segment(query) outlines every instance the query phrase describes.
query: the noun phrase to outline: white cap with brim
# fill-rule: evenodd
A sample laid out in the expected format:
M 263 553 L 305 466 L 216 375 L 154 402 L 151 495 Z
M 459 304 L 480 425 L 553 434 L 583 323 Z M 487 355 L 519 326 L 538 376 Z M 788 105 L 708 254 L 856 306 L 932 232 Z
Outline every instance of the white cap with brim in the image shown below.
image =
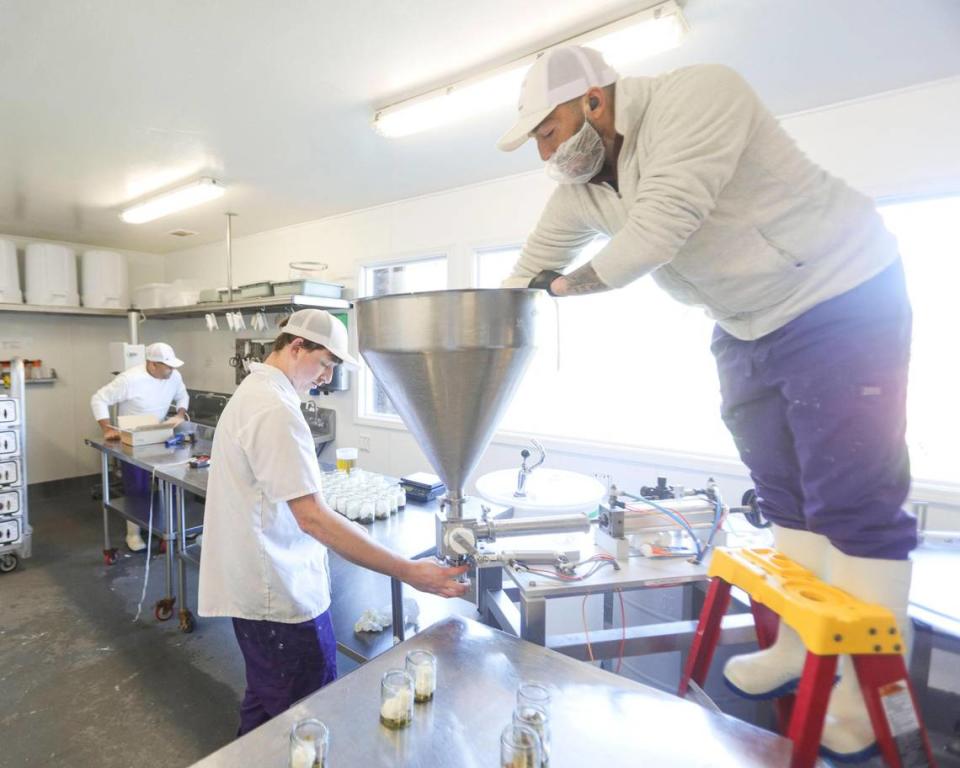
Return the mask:
M 519 114 L 517 121 L 498 141 L 497 147 L 504 151 L 512 151 L 520 147 L 529 137 L 531 132 L 559 105 L 583 95 L 591 88 L 610 85 L 619 79 L 619 74 L 607 64 L 600 53 L 594 49 L 577 46 L 568 46 L 549 50 L 537 59 L 527 72 L 521 87 L 518 110 Z
M 325 310 L 315 309 L 301 309 L 291 315 L 286 325 L 281 328 L 281 332 L 300 337 L 323 346 L 343 361 L 344 366 L 356 370 L 359 366 L 358 360 L 349 353 L 347 328 L 340 320 Z
M 165 343 L 157 342 L 148 346 L 145 351 L 145 359 L 148 361 L 161 363 L 172 368 L 179 368 L 184 364 L 183 361 L 177 358 L 171 346 Z

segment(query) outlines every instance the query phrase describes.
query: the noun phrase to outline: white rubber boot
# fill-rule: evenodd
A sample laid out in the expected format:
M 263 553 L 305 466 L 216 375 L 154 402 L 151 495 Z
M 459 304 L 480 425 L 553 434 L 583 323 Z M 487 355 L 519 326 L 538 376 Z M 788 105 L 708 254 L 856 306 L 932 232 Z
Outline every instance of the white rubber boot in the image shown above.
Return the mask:
M 881 605 L 892 611 L 897 620 L 907 656 L 912 642 L 912 626 L 907 616 L 912 561 L 865 558 L 849 556 L 832 547 L 828 555 L 829 583 L 864 601 Z M 840 659 L 841 679 L 832 692 L 827 712 L 820 750 L 827 756 L 840 762 L 861 762 L 877 750 L 877 744 L 853 664 L 849 657 L 845 656 Z
M 729 688 L 745 698 L 759 700 L 779 697 L 794 690 L 801 676 L 806 656 L 806 649 L 798 634 L 781 621 L 775 642 L 766 649 L 730 658 L 724 668 L 724 679 Z M 785 528 L 774 525 L 772 529 L 776 549 L 812 572 L 819 577 L 823 577 L 829 541 L 825 536 L 806 531 Z
M 146 548 L 146 544 L 141 535 L 139 526 L 131 522 L 127 522 L 127 528 L 126 543 L 128 548 L 133 552 L 143 552 Z

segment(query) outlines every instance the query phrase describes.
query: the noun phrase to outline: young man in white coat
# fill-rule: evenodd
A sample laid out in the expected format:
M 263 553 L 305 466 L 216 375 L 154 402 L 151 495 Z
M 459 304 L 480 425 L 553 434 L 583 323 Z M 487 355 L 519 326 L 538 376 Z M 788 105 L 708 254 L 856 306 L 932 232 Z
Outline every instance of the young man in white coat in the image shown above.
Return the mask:
M 109 408 L 117 404 L 119 416 L 150 414 L 163 422 L 172 403 L 176 406 L 178 420 L 186 420 L 189 398 L 179 369 L 183 364 L 169 344 L 159 342 L 147 346 L 145 352 L 146 364 L 132 367 L 116 376 L 112 381 L 97 391 L 91 398 L 91 408 L 106 440 L 118 440 L 121 434 L 110 424 Z M 152 480 L 150 473 L 123 461 L 121 468 L 125 495 L 150 495 Z M 126 542 L 130 551 L 139 552 L 145 550 L 146 545 L 136 524 L 128 522 Z
M 305 309 L 293 313 L 275 341 L 273 351 L 262 364 L 254 363 L 221 415 L 215 432 L 205 509 L 204 543 L 199 582 L 199 614 L 230 617 L 245 663 L 247 689 L 241 706 L 239 735 L 244 734 L 336 678 L 336 645 L 330 615 L 331 596 L 327 564 L 327 547 L 354 563 L 402 580 L 417 589 L 449 597 L 461 596 L 467 587 L 455 580 L 466 568 L 446 568 L 428 560 L 408 561 L 371 540 L 363 530 L 329 508 L 322 495 L 321 475 L 310 430 L 302 414 L 299 393 L 330 381 L 337 364 L 357 365 L 348 350 L 348 332 L 339 320 L 323 310 Z
M 869 200 L 807 159 L 742 78 L 725 66 L 693 65 L 656 77 L 620 78 L 594 50 L 572 46 L 549 51 L 532 65 L 522 86 L 518 120 L 497 145 L 509 152 L 533 137 L 550 176 L 559 182 L 505 286 L 542 288 L 559 297 L 616 290 L 647 274 L 679 301 L 703 307 L 717 323 L 712 343 L 723 395 L 722 415 L 755 482 L 762 510 L 771 521 L 777 548 L 829 582 L 862 599 L 890 607 L 908 638 L 909 553 L 916 545 L 916 521 L 901 508 L 911 483 L 905 437 L 905 406 L 912 317 L 896 242 Z M 771 649 L 731 659 L 724 670 L 727 683 L 742 695 L 764 699 L 792 689 L 800 675 L 806 651 L 794 631 L 783 625 Z M 822 741 L 825 753 L 841 759 L 861 759 L 876 746 L 852 664 L 841 663 L 841 681 L 833 691 Z M 566 274 L 559 274 L 598 233 L 610 239 L 591 261 Z M 646 330 L 623 320 L 632 338 Z

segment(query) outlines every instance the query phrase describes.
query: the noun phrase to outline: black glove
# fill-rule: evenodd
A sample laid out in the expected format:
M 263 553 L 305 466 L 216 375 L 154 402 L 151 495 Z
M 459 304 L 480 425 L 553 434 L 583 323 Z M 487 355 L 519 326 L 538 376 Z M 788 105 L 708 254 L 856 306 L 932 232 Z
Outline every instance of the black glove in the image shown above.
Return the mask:
M 532 289 L 540 289 L 545 290 L 550 296 L 556 296 L 551 289 L 552 282 L 557 278 L 562 276 L 561 273 L 551 270 L 543 270 L 528 282 L 528 287 Z

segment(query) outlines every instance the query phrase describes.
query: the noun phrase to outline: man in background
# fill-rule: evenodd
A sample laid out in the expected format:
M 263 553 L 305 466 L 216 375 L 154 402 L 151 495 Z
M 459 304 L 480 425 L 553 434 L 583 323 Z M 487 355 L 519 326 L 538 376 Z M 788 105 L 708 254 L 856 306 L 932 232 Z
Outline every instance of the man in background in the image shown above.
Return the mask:
M 164 422 L 172 402 L 178 411 L 175 420 L 182 421 L 187 418 L 189 398 L 179 370 L 183 363 L 176 355 L 169 344 L 159 342 L 146 346 L 145 363 L 131 368 L 119 374 L 109 383 L 97 391 L 91 399 L 91 408 L 106 440 L 118 440 L 121 434 L 110 422 L 109 407 L 117 405 L 119 416 L 151 415 Z M 121 462 L 124 493 L 129 496 L 150 496 L 152 479 L 150 473 L 126 462 Z M 129 549 L 134 552 L 145 551 L 146 545 L 136 524 L 128 522 L 126 542 Z

